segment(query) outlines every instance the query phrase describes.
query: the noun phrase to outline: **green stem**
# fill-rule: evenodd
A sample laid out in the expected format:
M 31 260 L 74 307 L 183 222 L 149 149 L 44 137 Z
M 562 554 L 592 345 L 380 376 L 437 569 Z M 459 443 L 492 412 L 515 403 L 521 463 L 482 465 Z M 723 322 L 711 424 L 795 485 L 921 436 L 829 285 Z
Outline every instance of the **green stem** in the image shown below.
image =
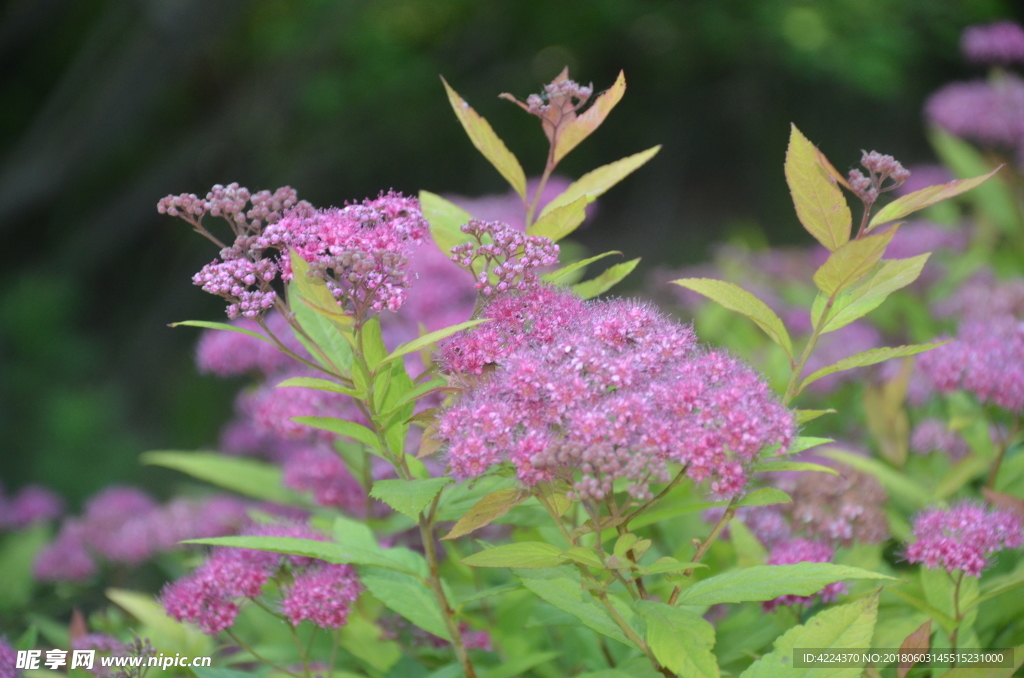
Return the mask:
M 657 495 L 627 515 L 620 526 L 624 529 L 628 529 L 629 522 L 643 513 L 666 496 L 674 488 L 685 479 L 685 472 L 687 467 L 683 466 L 679 472 L 665 488 Z
M 740 496 L 736 495 L 730 502 L 722 516 L 713 528 L 711 532 L 705 541 L 701 543 L 691 560 L 692 563 L 699 563 L 703 557 L 736 513 Z M 668 602 L 669 605 L 675 605 L 682 590 L 680 586 L 676 586 L 673 590 Z M 689 577 L 693 572 L 695 568 L 684 571 L 683 576 Z
M 525 224 L 527 231 L 534 222 L 533 218 L 541 196 L 548 180 L 555 167 L 554 156 L 554 144 L 551 144 L 543 174 L 534 195 L 531 203 L 527 209 Z
M 994 489 L 997 478 L 1006 452 L 1019 433 L 1021 426 L 1021 420 L 1020 415 L 1016 415 L 1012 430 L 1001 440 L 996 457 L 990 469 L 985 486 L 990 489 Z
M 296 646 L 303 668 L 303 672 L 306 678 L 311 678 L 308 656 L 305 651 L 302 645 L 301 640 L 298 635 L 295 627 L 290 624 L 288 624 L 290 632 Z
M 328 671 L 327 678 L 333 678 L 333 673 L 341 638 L 341 629 L 334 629 L 333 640 L 329 660 Z
M 261 662 L 280 672 L 291 676 L 294 678 L 302 678 L 301 676 L 270 661 L 260 655 L 245 643 L 230 629 L 225 629 L 225 633 L 240 647 L 256 659 Z
M 829 313 L 834 303 L 835 297 L 831 296 L 828 301 L 797 363 L 793 365 L 793 370 L 781 403 L 786 407 L 798 395 L 801 389 L 800 377 L 829 317 Z

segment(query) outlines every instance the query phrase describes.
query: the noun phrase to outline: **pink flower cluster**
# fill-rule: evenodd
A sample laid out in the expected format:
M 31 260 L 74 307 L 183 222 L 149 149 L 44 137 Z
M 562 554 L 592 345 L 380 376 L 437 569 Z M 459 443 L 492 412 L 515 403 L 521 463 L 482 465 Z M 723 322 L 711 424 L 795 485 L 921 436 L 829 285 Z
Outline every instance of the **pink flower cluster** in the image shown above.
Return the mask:
M 22 529 L 35 523 L 51 521 L 59 517 L 63 511 L 63 502 L 59 496 L 47 489 L 38 485 L 30 485 L 21 489 L 17 494 L 9 498 L 4 495 L 3 489 L 0 485 L 0 531 Z
M 282 609 L 294 626 L 307 619 L 324 628 L 337 628 L 345 623 L 349 607 L 358 596 L 361 588 L 354 570 L 348 565 L 331 565 L 315 559 L 299 556 L 284 556 L 271 552 L 229 547 L 215 547 L 206 561 L 189 575 L 166 586 L 161 595 L 163 605 L 169 616 L 178 620 L 196 623 L 206 634 L 215 635 L 232 625 L 239 611 L 239 600 L 259 597 L 264 584 L 287 570 L 291 584 L 284 588 Z M 262 525 L 245 531 L 245 535 L 287 537 L 325 541 L 323 536 L 302 524 Z
M 312 493 L 314 501 L 319 505 L 339 508 L 351 513 L 359 513 L 365 506 L 366 498 L 362 488 L 349 472 L 337 454 L 328 449 L 313 447 L 303 449 L 293 454 L 285 461 L 283 471 L 283 481 L 285 486 L 300 491 Z
M 962 389 L 972 392 L 983 402 L 992 402 L 1000 407 L 1013 412 L 1024 410 L 1024 322 L 1006 316 L 986 321 L 965 322 L 960 328 L 956 340 L 925 353 L 918 360 L 919 369 L 940 391 L 947 392 Z
M 806 562 L 815 563 L 823 563 L 830 562 L 834 556 L 834 550 L 826 544 L 797 538 L 787 541 L 781 542 L 772 549 L 767 562 L 768 565 L 788 565 Z M 820 591 L 809 596 L 785 595 L 763 603 L 764 611 L 772 611 L 781 605 L 790 606 L 796 605 L 809 606 L 813 604 L 816 598 L 820 598 L 823 603 L 830 603 L 835 601 L 838 596 L 847 592 L 846 584 L 842 582 L 836 582 L 828 585 Z
M 875 151 L 863 153 L 861 164 L 868 172 L 867 177 L 858 169 L 849 170 L 849 182 L 852 190 L 863 202 L 869 205 L 873 204 L 881 193 L 895 189 L 910 178 L 910 172 L 903 167 L 893 156 L 881 154 Z
M 196 364 L 200 372 L 223 377 L 239 376 L 251 373 L 273 374 L 286 369 L 298 367 L 299 363 L 272 344 L 238 332 L 214 330 L 208 330 L 203 332 L 196 348 Z M 285 318 L 277 312 L 271 312 L 265 317 L 264 322 L 269 331 L 288 348 L 298 355 L 308 358 L 307 352 L 299 341 Z M 256 321 L 242 318 L 232 322 L 235 326 L 261 334 L 263 330 Z
M 925 511 L 914 520 L 912 539 L 905 551 L 906 559 L 912 563 L 922 563 L 929 569 L 941 567 L 949 572 L 960 571 L 969 576 L 979 577 L 991 554 L 1001 550 L 1018 548 L 1024 545 L 1024 528 L 1021 517 L 1008 511 L 996 510 L 987 511 L 983 505 L 963 501 L 946 509 L 933 508 Z
M 159 553 L 176 549 L 180 540 L 220 536 L 234 533 L 248 521 L 246 503 L 230 497 L 215 497 L 202 501 L 178 499 L 161 506 L 141 491 L 131 487 L 111 486 L 87 502 L 82 517 L 66 519 L 55 539 L 37 555 L 34 565 L 34 577 L 40 581 L 83 581 L 94 575 L 99 560 L 136 566 Z
M 536 269 L 558 263 L 559 247 L 546 237 L 528 236 L 504 223 L 472 220 L 460 228 L 463 232 L 473 237 L 476 242 L 464 243 L 451 249 L 452 260 L 472 273 L 476 271 L 476 288 L 485 298 L 511 290 L 524 291 L 535 289 L 539 286 Z
M 910 440 L 910 450 L 917 454 L 926 455 L 934 451 L 944 452 L 952 462 L 958 461 L 967 455 L 969 451 L 968 444 L 960 434 L 955 431 L 950 430 L 945 422 L 938 419 L 930 418 L 922 421 L 914 428 Z
M 973 275 L 948 297 L 934 304 L 931 309 L 934 314 L 941 318 L 956 318 L 966 321 L 986 320 L 1006 316 L 1024 319 L 1024 279 L 1018 278 L 999 280 L 991 269 L 982 269 Z
M 343 308 L 360 316 L 368 311 L 397 310 L 405 300 L 408 284 L 407 265 L 414 246 L 421 243 L 429 228 L 416 198 L 408 198 L 392 191 L 376 198 L 338 208 L 315 211 L 295 211 L 267 228 L 254 244 L 259 249 L 295 249 L 310 266 L 310 275 L 322 278 Z M 281 257 L 282 278 L 289 281 L 293 275 L 290 259 Z
M 19 678 L 20 673 L 17 669 L 17 653 L 6 640 L 6 639 L 0 636 L 0 678 Z
M 961 51 L 968 61 L 975 63 L 1001 65 L 1024 64 L 1024 29 L 1018 24 L 1011 21 L 1000 21 L 989 24 L 967 27 L 961 36 Z
M 699 348 L 692 330 L 667 319 L 650 306 L 631 301 L 580 302 L 567 293 L 549 291 L 555 303 L 538 306 L 536 295 L 511 295 L 504 301 L 508 327 L 526 327 L 522 341 L 505 344 L 513 332 L 482 335 L 494 343 L 482 345 L 477 331 L 502 322 L 489 323 L 456 336 L 444 349 L 448 355 L 494 356 L 495 370 L 440 417 L 439 434 L 449 445 L 449 462 L 454 473 L 463 477 L 479 475 L 492 465 L 507 460 L 515 464 L 520 480 L 528 485 L 558 477 L 572 481 L 576 498 L 598 500 L 610 494 L 615 479 L 627 479 L 631 496 L 639 499 L 649 496 L 649 483 L 668 481 L 668 462 L 684 464 L 688 476 L 697 481 L 711 479 L 711 491 L 727 497 L 741 491 L 747 480 L 745 466 L 767 448 L 776 445 L 782 454 L 794 433 L 793 415 L 778 403 L 756 372 L 723 352 Z M 568 319 L 538 335 L 536 327 L 550 325 L 549 308 Z
M 932 94 L 925 105 L 925 116 L 930 123 L 943 128 L 954 135 L 979 142 L 986 145 L 1014 150 L 1021 154 L 1024 150 L 1024 80 L 1012 73 L 1007 73 L 995 81 L 980 80 L 953 83 Z

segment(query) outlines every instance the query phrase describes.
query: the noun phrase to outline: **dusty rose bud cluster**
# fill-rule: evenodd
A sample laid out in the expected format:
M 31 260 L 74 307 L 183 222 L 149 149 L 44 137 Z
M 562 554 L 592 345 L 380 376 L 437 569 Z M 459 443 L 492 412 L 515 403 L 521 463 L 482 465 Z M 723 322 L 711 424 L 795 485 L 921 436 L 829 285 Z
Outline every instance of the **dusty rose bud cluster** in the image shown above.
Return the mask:
M 944 452 L 953 462 L 957 462 L 968 454 L 969 450 L 968 444 L 960 434 L 955 431 L 950 430 L 945 422 L 938 419 L 930 418 L 922 421 L 914 428 L 910 440 L 910 450 L 917 454 L 926 455 L 934 451 Z
M 990 555 L 1000 550 L 1019 548 L 1024 544 L 1024 528 L 1021 517 L 1008 511 L 996 510 L 986 510 L 984 506 L 969 502 L 963 502 L 946 509 L 933 508 L 925 511 L 914 520 L 912 539 L 904 553 L 910 563 L 922 563 L 929 569 L 942 568 L 950 572 L 960 571 L 969 576 L 978 577 L 986 566 Z
M 864 151 L 861 160 L 861 165 L 869 172 L 866 177 L 860 170 L 854 169 L 849 172 L 849 182 L 852 190 L 864 203 L 870 205 L 874 203 L 882 192 L 893 190 L 910 178 L 910 172 L 901 165 L 893 156 L 881 154 L 875 151 L 868 152 Z
M 554 142 L 560 131 L 575 119 L 578 111 L 584 106 L 593 94 L 593 85 L 582 86 L 569 78 L 567 67 L 550 83 L 545 85 L 542 93 L 528 95 L 526 102 L 519 101 L 509 94 L 502 94 L 500 97 L 514 102 L 527 112 L 540 118 L 545 133 L 549 140 Z
M 822 473 L 798 473 L 791 479 L 780 481 L 779 486 L 791 495 L 793 502 L 781 508 L 790 518 L 795 532 L 836 545 L 848 546 L 855 542 L 874 544 L 883 541 L 889 537 L 888 523 L 883 507 L 887 499 L 886 493 L 874 477 L 857 471 L 844 464 L 835 464 L 838 475 Z
M 649 496 L 649 483 L 668 481 L 668 462 L 685 464 L 688 476 L 697 481 L 709 479 L 712 492 L 728 497 L 741 491 L 747 481 L 746 466 L 765 449 L 777 444 L 783 453 L 793 434 L 793 415 L 777 402 L 762 379 L 751 369 L 722 351 L 707 351 L 697 345 L 693 331 L 666 318 L 649 306 L 631 301 L 583 302 L 564 300 L 554 307 L 578 305 L 579 311 L 568 323 L 551 328 L 548 341 L 527 332 L 522 343 L 481 347 L 475 340 L 477 327 L 454 338 L 444 350 L 456 354 L 460 343 L 469 347 L 460 354 L 494 355 L 495 371 L 441 415 L 438 431 L 449 446 L 449 462 L 456 476 L 477 476 L 495 463 L 511 461 L 525 485 L 560 477 L 572 482 L 576 498 L 601 499 L 610 494 L 615 479 L 627 479 L 629 494 L 638 499 Z M 523 328 L 545 316 L 545 306 L 536 306 L 529 295 L 513 295 L 506 310 Z M 520 298 L 526 303 L 517 315 L 512 305 Z M 570 293 L 551 292 L 556 298 Z
M 488 297 L 511 290 L 524 291 L 536 288 L 539 284 L 536 269 L 558 263 L 559 247 L 549 239 L 537 236 L 528 236 L 504 223 L 472 220 L 460 228 L 463 232 L 473 237 L 475 241 L 459 245 L 451 249 L 451 260 L 471 272 L 475 272 L 477 289 L 481 295 Z
M 956 340 L 925 353 L 918 360 L 919 370 L 941 391 L 946 392 L 961 389 L 974 393 L 982 402 L 992 402 L 1000 407 L 1013 412 L 1024 410 L 1024 322 L 1005 316 L 985 321 L 965 322 L 960 328 Z
M 273 579 L 282 589 L 281 609 L 294 626 L 306 619 L 321 627 L 334 629 L 344 625 L 351 605 L 358 597 L 361 587 L 354 569 L 346 565 L 332 565 L 312 558 L 231 547 L 215 547 L 207 560 L 189 575 L 166 586 L 160 596 L 168 615 L 178 620 L 196 623 L 206 634 L 215 635 L 234 624 L 242 599 L 259 597 L 265 584 Z M 325 537 L 303 525 L 263 525 L 247 530 L 246 535 L 288 537 L 324 541 Z
M 767 563 L 769 565 L 788 565 L 806 562 L 815 563 L 822 563 L 831 562 L 834 556 L 834 549 L 826 544 L 798 538 L 778 543 L 771 551 Z M 809 596 L 786 595 L 763 603 L 763 608 L 767 611 L 772 611 L 781 605 L 790 606 L 798 605 L 810 607 L 818 599 L 827 604 L 835 601 L 838 596 L 847 592 L 846 584 L 842 582 L 836 582 L 828 585 L 820 591 Z
M 1024 28 L 1012 21 L 1001 21 L 993 23 L 968 27 L 961 36 L 960 48 L 967 61 L 975 63 L 998 65 L 1024 64 Z

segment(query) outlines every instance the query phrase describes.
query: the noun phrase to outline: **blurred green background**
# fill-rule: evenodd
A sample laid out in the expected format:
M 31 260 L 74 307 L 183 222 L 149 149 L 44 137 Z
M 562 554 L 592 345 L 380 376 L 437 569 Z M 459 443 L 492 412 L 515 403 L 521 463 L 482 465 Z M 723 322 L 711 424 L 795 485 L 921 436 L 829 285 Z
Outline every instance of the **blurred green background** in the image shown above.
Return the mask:
M 890 152 L 906 163 L 932 161 L 919 114 L 926 95 L 949 80 L 981 76 L 958 58 L 957 41 L 963 26 L 999 18 L 1024 19 L 1023 4 L 1012 0 L 559 0 L 9 0 L 0 13 L 0 229 L 8 261 L 0 270 L 0 476 L 9 489 L 35 480 L 64 493 L 73 504 L 110 482 L 139 482 L 159 491 L 165 477 L 135 463 L 140 451 L 213 445 L 239 384 L 197 375 L 191 362 L 196 330 L 166 328 L 175 319 L 221 319 L 224 304 L 191 285 L 190 276 L 216 253 L 183 225 L 156 213 L 156 200 L 171 192 L 205 193 L 212 184 L 237 181 L 255 190 L 290 184 L 316 205 L 338 204 L 388 189 L 479 195 L 506 191 L 501 179 L 472 148 L 452 115 L 438 78 L 440 73 L 495 126 L 532 175 L 540 170 L 545 143 L 536 121 L 495 96 L 504 90 L 524 98 L 568 64 L 574 78 L 605 89 L 624 68 L 629 92 L 604 127 L 563 163 L 561 171 L 572 176 L 659 142 L 665 149 L 649 165 L 601 199 L 599 217 L 578 237 L 590 250 L 621 249 L 647 266 L 690 263 L 705 257 L 712 241 L 760 231 L 775 245 L 807 241 L 791 209 L 781 168 L 790 121 L 795 122 L 842 169 L 855 165 L 861 148 Z

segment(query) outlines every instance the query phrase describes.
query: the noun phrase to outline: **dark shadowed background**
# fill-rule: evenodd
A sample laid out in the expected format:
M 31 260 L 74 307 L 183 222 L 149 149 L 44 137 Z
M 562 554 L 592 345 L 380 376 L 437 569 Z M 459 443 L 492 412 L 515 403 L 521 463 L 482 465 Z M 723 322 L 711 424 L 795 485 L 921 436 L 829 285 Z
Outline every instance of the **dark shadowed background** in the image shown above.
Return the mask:
M 762 233 L 774 244 L 807 240 L 793 214 L 781 169 L 789 125 L 793 121 L 844 170 L 856 163 L 861 148 L 892 153 L 907 164 L 932 160 L 921 122 L 920 107 L 927 94 L 949 80 L 981 74 L 963 65 L 956 48 L 960 30 L 970 23 L 1024 15 L 1014 0 L 559 0 L 13 0 L 3 3 L 0 23 L 0 231 L 6 256 L 0 275 L 0 476 L 9 489 L 36 480 L 77 501 L 109 482 L 134 481 L 158 490 L 164 475 L 136 464 L 137 453 L 152 448 L 191 448 L 213 444 L 239 384 L 197 375 L 190 361 L 197 330 L 166 328 L 175 319 L 222 319 L 223 303 L 192 286 L 190 276 L 216 254 L 205 241 L 154 208 L 167 193 L 205 193 L 212 184 L 238 181 L 254 190 L 290 184 L 315 205 L 337 204 L 388 189 L 479 195 L 506 191 L 501 179 L 472 148 L 452 114 L 437 75 L 442 74 L 496 129 L 532 174 L 540 170 L 545 142 L 536 121 L 495 96 L 504 90 L 524 98 L 568 64 L 574 78 L 603 90 L 625 69 L 629 92 L 605 125 L 562 164 L 561 171 L 572 176 L 660 142 L 665 148 L 649 165 L 601 199 L 599 217 L 577 238 L 591 250 L 620 249 L 648 266 L 697 262 L 713 241 Z

